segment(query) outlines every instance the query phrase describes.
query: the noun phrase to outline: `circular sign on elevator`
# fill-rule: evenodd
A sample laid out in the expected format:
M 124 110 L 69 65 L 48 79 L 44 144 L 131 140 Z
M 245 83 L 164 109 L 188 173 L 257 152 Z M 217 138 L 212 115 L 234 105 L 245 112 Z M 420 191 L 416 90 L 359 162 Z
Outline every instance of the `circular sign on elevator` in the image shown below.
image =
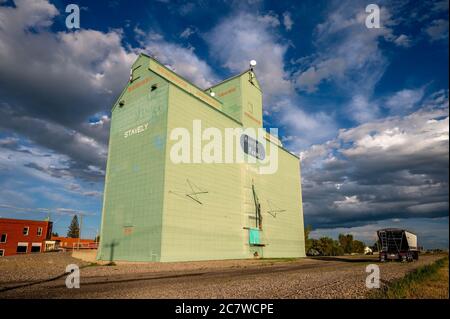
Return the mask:
M 251 137 L 246 134 L 242 134 L 240 138 L 240 144 L 244 152 L 245 153 L 254 157 L 260 160 L 264 160 L 265 158 L 265 150 L 261 142 L 258 141 Z

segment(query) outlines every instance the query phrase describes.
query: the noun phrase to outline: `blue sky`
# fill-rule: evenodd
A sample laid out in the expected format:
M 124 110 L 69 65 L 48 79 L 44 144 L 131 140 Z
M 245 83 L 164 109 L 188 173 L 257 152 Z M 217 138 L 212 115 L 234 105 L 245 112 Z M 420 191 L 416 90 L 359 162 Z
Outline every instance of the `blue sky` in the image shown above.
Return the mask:
M 250 59 L 257 59 L 256 73 L 264 92 L 265 127 L 278 127 L 285 146 L 301 157 L 305 223 L 314 226 L 313 236 L 327 235 L 336 237 L 339 232 L 349 232 L 368 243 L 374 241 L 374 230 L 386 226 L 406 227 L 418 233 L 425 247 L 448 247 L 448 1 L 379 1 L 381 29 L 367 29 L 365 23 L 367 2 L 361 1 L 149 1 L 88 1 L 0 0 L 0 195 L 0 217 L 43 218 L 51 214 L 57 232 L 65 234 L 73 212 L 84 212 L 85 236 L 94 237 L 99 227 L 111 105 L 127 81 L 130 66 L 139 52 L 150 53 L 185 77 L 204 88 L 245 69 Z M 81 9 L 80 30 L 67 30 L 65 6 L 75 2 Z

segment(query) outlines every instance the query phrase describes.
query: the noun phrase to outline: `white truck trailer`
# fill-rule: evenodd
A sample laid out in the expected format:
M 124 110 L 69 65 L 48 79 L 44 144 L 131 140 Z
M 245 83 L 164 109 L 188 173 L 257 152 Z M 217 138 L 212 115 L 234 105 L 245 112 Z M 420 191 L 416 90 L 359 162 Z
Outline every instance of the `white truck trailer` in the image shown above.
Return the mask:
M 416 235 L 406 230 L 397 228 L 387 228 L 385 229 L 381 229 L 377 231 L 378 236 L 379 240 L 379 258 L 381 262 L 388 260 L 392 260 L 409 261 L 418 260 L 419 254 Z

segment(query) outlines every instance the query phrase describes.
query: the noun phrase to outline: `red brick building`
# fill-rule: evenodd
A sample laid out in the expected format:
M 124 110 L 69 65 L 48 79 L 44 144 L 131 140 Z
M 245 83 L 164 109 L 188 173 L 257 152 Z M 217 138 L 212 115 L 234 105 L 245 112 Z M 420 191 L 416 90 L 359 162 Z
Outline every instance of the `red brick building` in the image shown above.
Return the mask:
M 9 256 L 18 254 L 37 253 L 45 251 L 45 241 L 51 238 L 52 226 L 52 221 L 44 221 L 24 220 L 16 219 L 0 218 L 0 257 L 5 256 Z
M 66 237 L 61 237 L 53 236 L 52 235 L 51 240 L 57 242 L 57 247 L 60 249 L 68 250 L 72 249 L 85 248 L 97 248 L 97 244 L 94 240 L 90 239 L 82 239 Z

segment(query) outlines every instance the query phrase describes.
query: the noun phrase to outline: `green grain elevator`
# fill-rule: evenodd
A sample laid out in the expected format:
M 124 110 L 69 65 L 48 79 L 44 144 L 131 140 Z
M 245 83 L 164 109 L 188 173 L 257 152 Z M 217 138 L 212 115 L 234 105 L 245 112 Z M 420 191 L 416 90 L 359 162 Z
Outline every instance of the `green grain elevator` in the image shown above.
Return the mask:
M 201 121 L 201 129 L 214 128 L 225 134 L 227 128 L 262 128 L 262 90 L 252 68 L 205 90 L 200 89 L 151 57 L 141 54 L 132 67 L 129 82 L 112 108 L 110 135 L 105 184 L 101 228 L 101 239 L 97 257 L 99 260 L 146 261 L 184 261 L 255 258 L 305 257 L 303 216 L 299 158 L 285 150 L 277 137 L 266 133 L 264 153 L 266 158 L 277 150 L 278 169 L 272 174 L 262 174 L 257 170 L 261 163 L 252 161 L 226 163 L 195 161 L 177 163 L 172 160 L 173 147 L 180 141 L 171 138 L 172 132 L 179 127 L 195 136 L 195 121 Z M 252 156 L 257 158 L 263 144 L 256 142 L 256 153 L 248 152 L 248 136 L 243 144 L 237 146 L 242 139 L 236 138 L 236 149 L 240 148 L 246 160 Z M 189 145 L 191 150 L 190 158 L 194 157 L 201 145 L 193 139 Z

